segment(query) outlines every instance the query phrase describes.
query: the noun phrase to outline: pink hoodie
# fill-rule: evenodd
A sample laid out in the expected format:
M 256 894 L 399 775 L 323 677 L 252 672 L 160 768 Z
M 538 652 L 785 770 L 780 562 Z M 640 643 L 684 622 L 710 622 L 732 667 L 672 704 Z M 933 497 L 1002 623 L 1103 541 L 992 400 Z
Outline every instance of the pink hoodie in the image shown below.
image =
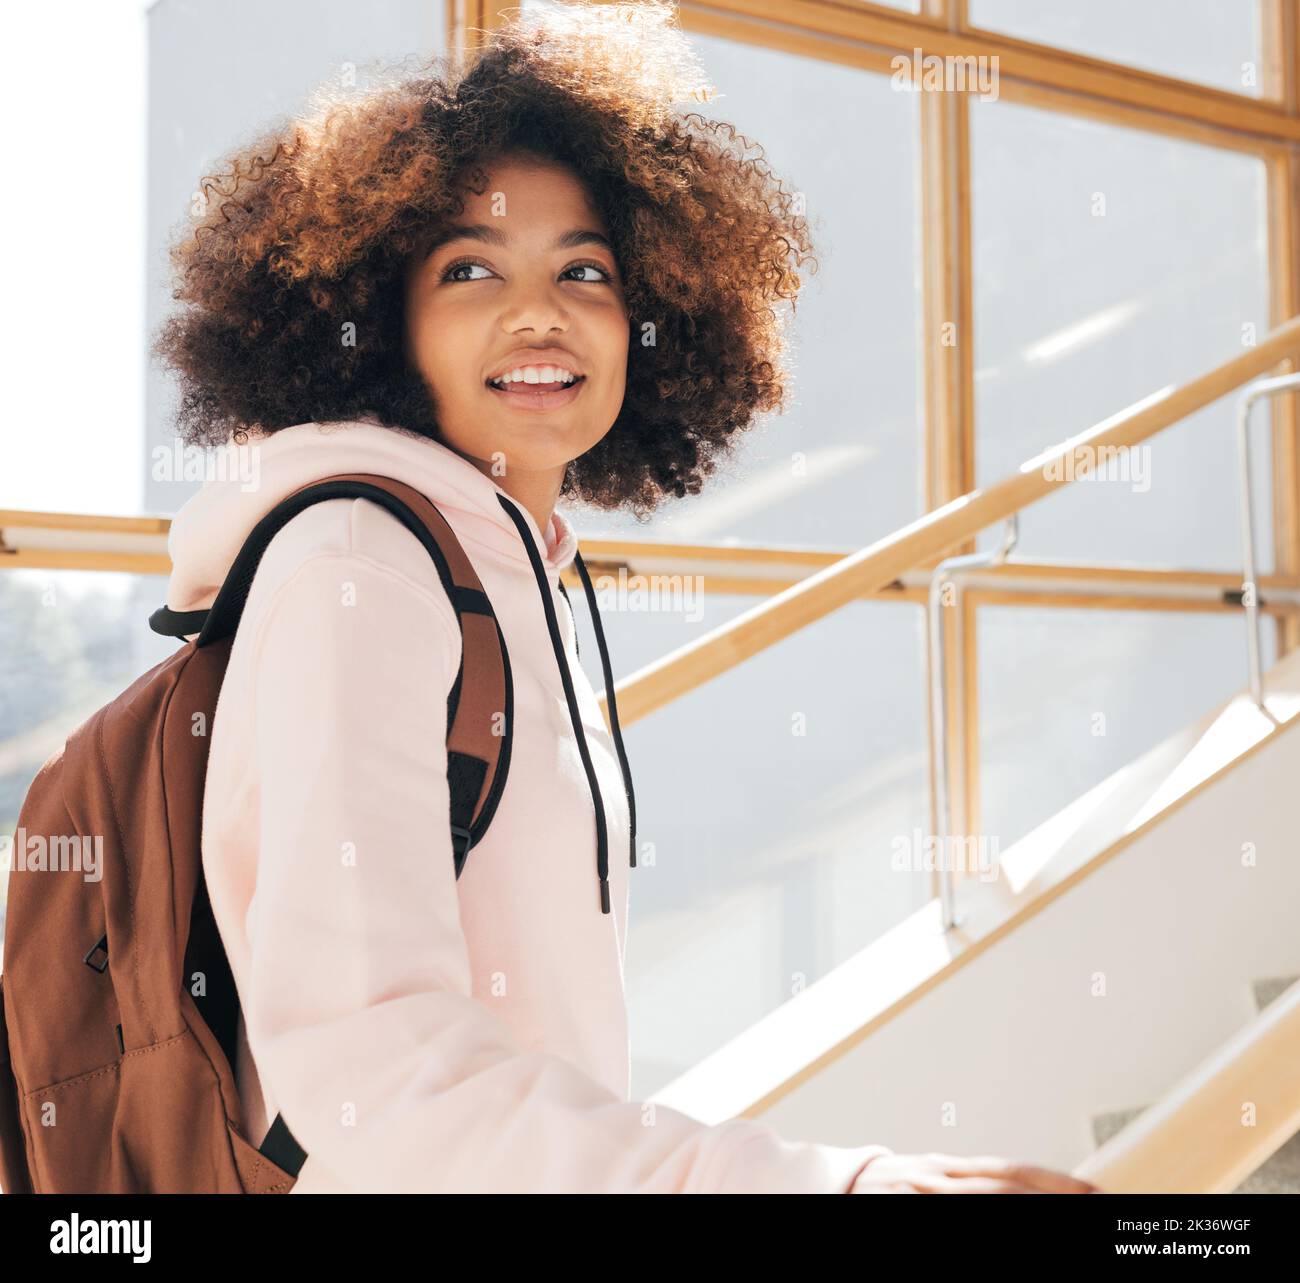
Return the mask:
M 214 912 L 243 1006 L 236 1071 L 245 1133 L 257 1145 L 278 1111 L 308 1155 L 294 1192 L 845 1192 L 864 1162 L 887 1149 L 788 1142 L 756 1120 L 709 1126 L 666 1107 L 631 1101 L 624 975 L 629 873 L 629 808 L 614 744 L 575 650 L 575 621 L 557 587 L 578 546 L 574 530 L 557 509 L 545 534 L 518 503 L 549 583 L 538 577 L 496 482 L 446 446 L 364 421 L 297 425 L 256 441 L 258 485 L 236 478 L 207 481 L 173 519 L 168 605 L 177 611 L 207 608 L 252 526 L 292 489 L 335 473 L 370 472 L 406 481 L 438 505 L 474 564 L 506 638 L 514 688 L 513 746 L 507 783 L 489 830 L 454 878 L 446 771 L 446 701 L 461 659 L 457 618 L 427 552 L 394 516 L 363 499 L 328 499 L 296 515 L 270 541 L 250 590 L 217 708 L 203 806 L 203 861 Z M 554 608 L 606 819 L 611 912 L 602 912 L 596 879 L 597 817 L 547 623 L 544 593 Z

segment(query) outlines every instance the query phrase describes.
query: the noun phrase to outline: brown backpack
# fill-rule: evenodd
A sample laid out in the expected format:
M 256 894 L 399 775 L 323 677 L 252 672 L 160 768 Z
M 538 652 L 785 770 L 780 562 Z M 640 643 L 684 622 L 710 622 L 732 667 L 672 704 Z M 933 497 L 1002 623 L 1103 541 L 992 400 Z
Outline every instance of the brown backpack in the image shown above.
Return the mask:
M 175 612 L 163 607 L 149 619 L 154 631 L 179 637 L 199 633 L 84 722 L 42 767 L 25 796 L 14 844 L 0 992 L 0 1183 L 6 1193 L 287 1192 L 306 1156 L 279 1115 L 258 1146 L 242 1135 L 234 1072 L 239 1001 L 207 895 L 200 853 L 202 803 L 211 729 L 230 649 L 259 560 L 276 531 L 309 505 L 333 498 L 365 497 L 396 515 L 429 551 L 462 625 L 463 661 L 448 701 L 448 770 L 456 876 L 493 817 L 509 769 L 512 687 L 504 637 L 477 575 L 446 520 L 426 497 L 404 483 L 370 474 L 344 474 L 302 487 L 280 502 L 250 533 L 209 611 Z M 81 853 L 99 850 L 98 880 L 87 880 Z M 505 713 L 505 734 L 494 733 L 493 713 Z

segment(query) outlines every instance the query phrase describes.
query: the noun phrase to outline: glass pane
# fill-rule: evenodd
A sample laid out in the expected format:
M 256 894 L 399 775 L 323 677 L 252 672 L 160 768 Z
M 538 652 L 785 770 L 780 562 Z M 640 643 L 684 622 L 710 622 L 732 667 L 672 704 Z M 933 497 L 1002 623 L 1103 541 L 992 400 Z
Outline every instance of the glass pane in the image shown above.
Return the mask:
M 1259 0 L 1090 0 L 1086 3 L 1046 3 L 1042 0 L 970 0 L 969 17 L 970 24 L 1016 37 L 1246 95 L 1259 96 L 1262 43 Z
M 22 801 L 39 768 L 86 718 L 121 693 L 133 680 L 175 651 L 178 642 L 151 632 L 147 617 L 166 600 L 166 577 L 106 573 L 12 570 L 0 572 L 0 834 L 13 835 Z M 3 904 L 9 880 L 0 875 L 0 940 L 3 935 Z
M 1188 381 L 1239 354 L 1269 329 L 1265 173 L 1258 158 L 998 102 L 972 102 L 973 250 L 978 485 L 998 480 L 1046 449 L 1163 389 Z M 1097 476 L 1062 490 L 1025 511 L 1018 555 L 1221 569 L 1240 567 L 1234 393 L 1130 453 L 1110 460 Z M 1256 533 L 1263 543 L 1262 569 L 1270 568 L 1271 484 L 1264 412 L 1256 412 Z
M 918 218 L 916 198 L 917 95 L 894 92 L 889 77 L 695 34 L 690 39 L 720 97 L 700 109 L 761 144 L 768 163 L 793 188 L 804 193 L 819 270 L 806 271 L 789 335 L 793 388 L 787 413 L 756 424 L 697 497 L 663 506 L 650 526 L 605 513 L 583 514 L 583 535 L 625 535 L 684 541 L 778 542 L 845 549 L 863 546 L 922 514 L 921 423 L 923 400 L 918 368 Z M 826 130 L 828 119 L 863 122 L 862 128 Z
M 150 445 L 171 445 L 171 384 L 144 356 L 151 336 L 172 304 L 164 275 L 169 230 L 186 215 L 196 182 L 221 152 L 297 107 L 312 86 L 353 64 L 358 85 L 364 87 L 367 59 L 420 57 L 442 50 L 446 33 L 442 0 L 390 0 L 376 7 L 339 0 L 288 0 L 272 5 L 236 0 L 224 4 L 93 4 L 76 6 L 74 40 L 65 6 L 26 5 L 17 10 L 22 48 L 55 51 L 69 91 L 51 95 L 46 58 L 20 58 L 4 80 L 8 119 L 25 119 L 39 102 L 42 128 L 11 131 L 8 160 L 41 199 L 8 202 L 6 240 L 24 248 L 6 260 L 9 311 L 23 319 L 8 331 L 8 428 L 0 452 L 0 507 L 131 514 L 175 511 L 192 486 L 149 482 Z M 54 138 L 76 138 L 76 164 L 49 142 Z
M 142 499 L 143 301 L 146 146 L 145 109 L 147 59 L 141 5 L 98 4 L 77 6 L 21 5 L 8 11 L 7 18 L 22 25 L 14 45 L 47 55 L 16 58 L 12 73 L 4 78 L 5 119 L 27 121 L 39 103 L 39 127 L 8 130 L 7 156 L 31 198 L 6 201 L 6 310 L 13 322 L 6 327 L 6 422 L 0 442 L 0 507 L 42 510 L 86 510 L 138 515 Z M 50 59 L 57 60 L 63 89 L 51 93 Z M 57 139 L 75 140 L 75 161 L 57 144 Z
M 982 833 L 996 837 L 1000 852 L 1109 776 L 1247 686 L 1245 622 L 1240 616 L 1080 609 L 982 606 L 978 613 Z M 1265 667 L 1276 661 L 1275 629 L 1270 617 L 1261 626 Z
M 899 842 L 915 850 L 914 831 L 929 825 L 923 611 L 906 604 L 860 603 L 842 609 L 628 728 L 625 738 L 636 787 L 639 846 L 654 843 L 655 862 L 632 869 L 631 920 L 626 971 L 633 1045 L 633 1093 L 638 1098 L 652 1093 L 898 923 L 930 898 L 929 873 L 891 868 Z M 602 601 L 602 617 L 617 680 L 754 606 L 756 599 L 707 596 L 701 610 L 620 610 L 612 593 Z M 596 643 L 585 608 L 577 606 L 581 659 L 596 689 L 603 686 Z

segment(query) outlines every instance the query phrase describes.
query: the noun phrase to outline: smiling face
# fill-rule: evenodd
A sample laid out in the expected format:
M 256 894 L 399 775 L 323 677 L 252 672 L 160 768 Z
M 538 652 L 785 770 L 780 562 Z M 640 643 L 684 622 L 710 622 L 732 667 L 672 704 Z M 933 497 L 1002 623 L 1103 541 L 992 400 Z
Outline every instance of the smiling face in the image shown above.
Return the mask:
M 485 166 L 489 179 L 483 195 L 468 193 L 462 213 L 428 253 L 412 262 L 406 281 L 407 355 L 430 390 L 443 441 L 497 479 L 525 474 L 557 493 L 567 464 L 598 443 L 611 428 L 625 399 L 629 325 L 622 283 L 606 227 L 579 180 L 564 167 L 518 155 Z

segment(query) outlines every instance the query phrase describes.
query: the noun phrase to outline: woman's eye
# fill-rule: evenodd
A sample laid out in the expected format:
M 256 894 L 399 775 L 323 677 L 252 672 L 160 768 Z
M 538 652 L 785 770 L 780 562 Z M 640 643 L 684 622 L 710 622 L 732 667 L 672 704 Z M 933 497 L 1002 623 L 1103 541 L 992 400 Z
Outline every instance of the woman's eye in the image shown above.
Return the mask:
M 465 281 L 471 279 L 482 279 L 454 275 L 457 273 L 472 268 L 480 268 L 490 274 L 490 270 L 484 264 L 471 260 L 463 260 L 451 265 L 444 273 L 443 280 Z
M 595 278 L 587 278 L 586 283 L 596 283 L 600 281 L 608 281 L 612 279 L 606 269 L 595 263 L 586 263 L 582 264 L 576 264 L 565 270 L 565 274 L 576 271 L 592 271 L 600 274 Z

